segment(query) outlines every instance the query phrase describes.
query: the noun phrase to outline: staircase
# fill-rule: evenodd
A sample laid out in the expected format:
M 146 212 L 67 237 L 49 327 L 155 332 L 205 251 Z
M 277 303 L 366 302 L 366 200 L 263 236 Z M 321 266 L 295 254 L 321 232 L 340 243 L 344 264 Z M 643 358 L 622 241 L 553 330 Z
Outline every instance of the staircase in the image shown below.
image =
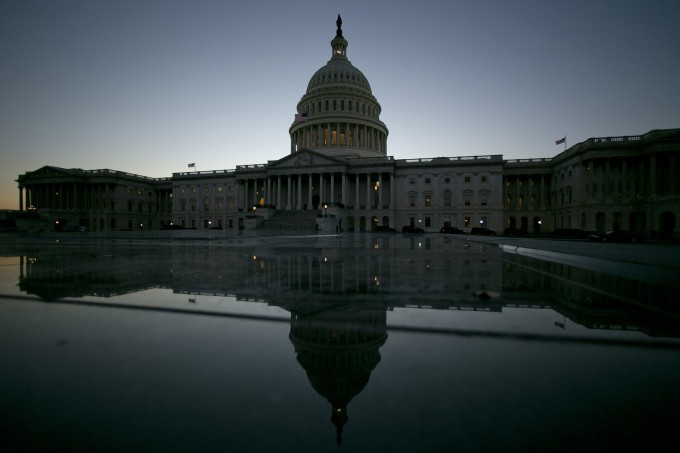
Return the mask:
M 307 210 L 303 211 L 278 211 L 270 218 L 262 223 L 258 229 L 263 230 L 285 230 L 308 231 L 316 231 L 317 227 L 316 220 L 319 210 Z

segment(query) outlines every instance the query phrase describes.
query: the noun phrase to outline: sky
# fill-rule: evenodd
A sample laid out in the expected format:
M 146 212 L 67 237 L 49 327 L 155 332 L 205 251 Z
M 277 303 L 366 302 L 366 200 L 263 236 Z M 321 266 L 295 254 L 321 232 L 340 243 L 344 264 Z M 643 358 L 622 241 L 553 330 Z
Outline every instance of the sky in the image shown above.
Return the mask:
M 337 15 L 341 14 L 349 61 L 365 74 L 382 109 L 381 119 L 389 129 L 387 153 L 397 159 L 502 154 L 506 159 L 552 157 L 564 149 L 554 141 L 567 136 L 567 147 L 593 137 L 643 134 L 653 129 L 680 128 L 680 3 L 676 0 L 633 1 L 577 0 L 485 0 L 396 2 L 387 0 L 300 1 L 134 0 L 0 0 L 0 209 L 19 209 L 17 175 L 49 165 L 67 168 L 112 169 L 154 177 L 168 177 L 195 162 L 198 171 L 232 169 L 238 165 L 259 164 L 285 157 L 290 151 L 289 127 L 311 76 L 330 59 Z

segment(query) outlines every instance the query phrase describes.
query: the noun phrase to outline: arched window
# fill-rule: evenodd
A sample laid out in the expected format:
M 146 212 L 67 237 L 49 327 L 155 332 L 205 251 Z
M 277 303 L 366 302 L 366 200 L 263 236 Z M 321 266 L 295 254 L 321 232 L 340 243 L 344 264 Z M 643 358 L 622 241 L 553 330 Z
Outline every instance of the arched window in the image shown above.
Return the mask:
M 444 190 L 443 195 L 443 202 L 444 206 L 451 206 L 451 191 L 447 189 L 448 190 Z

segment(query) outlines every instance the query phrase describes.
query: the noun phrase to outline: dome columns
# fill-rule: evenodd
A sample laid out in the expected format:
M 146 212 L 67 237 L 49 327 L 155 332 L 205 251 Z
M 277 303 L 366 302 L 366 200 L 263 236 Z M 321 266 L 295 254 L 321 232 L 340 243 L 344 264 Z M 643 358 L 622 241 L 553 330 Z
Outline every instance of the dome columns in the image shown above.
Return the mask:
M 331 122 L 327 123 L 320 123 L 301 126 L 291 133 L 291 154 L 303 149 L 310 149 L 333 155 L 333 148 L 342 148 L 346 150 L 346 154 L 356 154 L 360 150 L 367 150 L 376 152 L 383 156 L 386 156 L 387 135 L 384 131 L 370 126 L 344 122 Z

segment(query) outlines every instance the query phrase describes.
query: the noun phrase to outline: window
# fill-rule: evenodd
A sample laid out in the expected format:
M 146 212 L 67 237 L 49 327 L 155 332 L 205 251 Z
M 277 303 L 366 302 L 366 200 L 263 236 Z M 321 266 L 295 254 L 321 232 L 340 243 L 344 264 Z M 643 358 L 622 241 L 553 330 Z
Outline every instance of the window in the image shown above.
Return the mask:
M 431 226 L 431 222 L 430 217 L 425 217 L 425 227 L 429 227 Z
M 470 183 L 471 181 L 471 177 L 469 176 L 465 176 L 464 178 L 464 182 L 466 183 Z
M 448 184 L 449 182 L 450 184 L 451 179 L 448 177 L 447 176 L 444 180 L 444 182 Z
M 223 186 L 221 185 L 217 187 L 217 192 L 221 193 L 222 191 L 223 193 Z
M 207 187 L 208 186 L 204 187 L 203 191 L 205 192 L 203 193 L 207 193 L 209 192 L 209 188 Z
M 409 184 L 411 185 L 415 185 L 415 179 L 409 179 Z
M 196 193 L 197 191 L 196 187 L 192 187 L 191 189 L 191 193 Z
M 449 190 L 445 190 L 443 193 L 443 202 L 444 206 L 451 206 L 451 191 Z
M 210 209 L 210 202 L 209 198 L 205 197 L 203 201 L 204 206 L 204 210 L 207 211 Z
M 425 178 L 425 182 L 426 184 L 430 184 L 431 182 L 431 178 L 427 177 L 429 178 Z
M 482 191 L 480 194 L 480 203 L 482 206 L 486 206 L 488 202 L 488 192 L 486 191 Z
M 469 216 L 465 216 L 464 219 L 464 226 L 465 228 L 469 228 L 471 223 L 471 217 Z
M 409 192 L 408 196 L 409 198 L 409 205 L 411 206 L 415 206 L 416 200 L 416 192 Z
M 425 194 L 425 206 L 430 206 L 431 204 L 431 194 Z
M 472 192 L 470 191 L 464 191 L 463 194 L 464 205 L 466 206 L 470 206 L 471 204 Z
M 481 181 L 482 183 L 486 183 L 487 181 L 487 176 L 481 176 Z

